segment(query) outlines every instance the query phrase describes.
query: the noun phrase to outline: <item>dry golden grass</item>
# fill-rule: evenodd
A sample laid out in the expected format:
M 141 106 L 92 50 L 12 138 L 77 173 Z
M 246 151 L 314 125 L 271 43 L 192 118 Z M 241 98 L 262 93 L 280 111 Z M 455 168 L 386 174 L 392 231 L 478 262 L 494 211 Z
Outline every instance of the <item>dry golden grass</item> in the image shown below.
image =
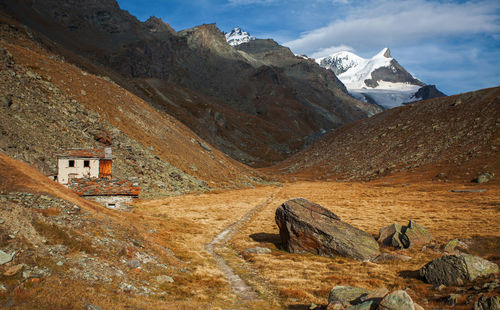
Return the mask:
M 451 193 L 450 189 L 462 187 L 464 185 L 429 182 L 408 184 L 404 186 L 400 183 L 375 182 L 366 184 L 358 183 L 315 182 L 287 184 L 273 201 L 231 240 L 232 246 L 240 253 L 249 248 L 257 246 L 266 246 L 274 251 L 269 255 L 242 255 L 250 268 L 274 287 L 282 304 L 286 306 L 297 304 L 309 305 L 312 301 L 317 304 L 326 304 L 329 290 L 336 285 L 352 285 L 372 289 L 383 286 L 392 289 L 409 287 L 421 292 L 427 289 L 420 280 L 414 279 L 414 273 L 428 261 L 440 255 L 432 251 L 404 250 L 397 252 L 414 258 L 408 262 L 394 262 L 378 264 L 360 262 L 345 258 L 325 258 L 308 254 L 290 254 L 279 249 L 279 231 L 274 222 L 274 212 L 280 203 L 295 197 L 304 197 L 326 207 L 341 217 L 345 221 L 376 236 L 380 228 L 394 222 L 406 224 L 410 218 L 428 227 L 437 241 L 443 243 L 454 238 L 500 237 L 497 222 L 500 211 L 500 191 L 498 186 L 487 187 L 487 193 Z M 491 256 L 498 259 L 498 253 L 482 253 Z

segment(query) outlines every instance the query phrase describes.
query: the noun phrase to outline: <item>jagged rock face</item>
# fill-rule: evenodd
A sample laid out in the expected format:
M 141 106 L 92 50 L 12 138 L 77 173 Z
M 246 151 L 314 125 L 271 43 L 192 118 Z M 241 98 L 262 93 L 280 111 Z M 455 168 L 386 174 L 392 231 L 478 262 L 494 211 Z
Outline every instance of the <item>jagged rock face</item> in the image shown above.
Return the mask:
M 360 260 L 369 260 L 374 258 L 380 254 L 379 248 L 378 244 L 372 236 L 367 233 L 352 226 L 340 220 L 338 216 L 317 204 L 310 202 L 303 198 L 298 198 L 287 201 L 277 208 L 276 213 L 275 220 L 280 230 L 280 235 L 283 247 L 288 251 L 294 253 L 311 253 L 328 257 L 344 256 Z
M 382 67 L 375 70 L 371 73 L 371 78 L 364 81 L 366 86 L 374 88 L 378 86 L 380 81 L 384 81 L 396 83 L 406 83 L 421 86 L 425 86 L 424 83 L 416 79 L 401 66 L 394 58 L 391 62 L 389 67 Z
M 66 49 L 65 54 L 71 60 L 100 75 L 110 76 L 122 85 L 148 101 L 154 106 L 175 116 L 203 138 L 236 159 L 257 166 L 267 165 L 283 159 L 303 148 L 308 137 L 320 132 L 330 130 L 381 111 L 378 107 L 352 99 L 332 72 L 325 70 L 308 60 L 297 58 L 287 49 L 269 41 L 257 48 L 264 53 L 269 52 L 267 57 L 249 50 L 236 49 L 227 44 L 224 34 L 214 25 L 203 25 L 177 33 L 159 19 L 151 18 L 143 24 L 128 13 L 121 10 L 115 0 L 97 1 L 92 0 L 78 1 L 47 0 L 43 1 L 10 2 L 6 4 L 8 11 L 30 27 L 59 43 Z M 225 119 L 225 126 L 217 126 L 213 117 L 216 112 Z
M 422 87 L 415 93 L 415 97 L 424 100 L 446 96 L 446 95 L 437 89 L 435 85 L 426 85 Z

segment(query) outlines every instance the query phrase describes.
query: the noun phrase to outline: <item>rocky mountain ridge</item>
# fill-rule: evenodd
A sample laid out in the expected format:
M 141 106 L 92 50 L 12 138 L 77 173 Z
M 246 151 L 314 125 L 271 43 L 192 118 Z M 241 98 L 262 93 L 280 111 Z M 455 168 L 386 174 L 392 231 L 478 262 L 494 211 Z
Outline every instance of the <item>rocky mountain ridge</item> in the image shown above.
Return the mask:
M 176 32 L 156 17 L 142 23 L 128 13 L 120 9 L 116 1 L 70 1 L 50 0 L 43 3 L 29 0 L 21 2 L 2 1 L 3 10 L 40 34 L 41 42 L 62 54 L 70 61 L 95 74 L 108 76 L 122 86 L 145 100 L 157 109 L 174 116 L 211 144 L 239 161 L 256 166 L 264 166 L 281 160 L 303 148 L 309 138 L 347 123 L 380 112 L 379 108 L 369 103 L 361 103 L 349 96 L 333 74 L 312 62 L 287 53 L 285 58 L 272 44 L 260 47 L 268 56 L 262 57 L 248 53 L 239 47 L 246 44 L 252 44 L 255 40 L 239 45 L 237 49 L 228 44 L 224 35 L 215 25 L 204 25 Z M 279 59 L 277 64 L 270 59 Z

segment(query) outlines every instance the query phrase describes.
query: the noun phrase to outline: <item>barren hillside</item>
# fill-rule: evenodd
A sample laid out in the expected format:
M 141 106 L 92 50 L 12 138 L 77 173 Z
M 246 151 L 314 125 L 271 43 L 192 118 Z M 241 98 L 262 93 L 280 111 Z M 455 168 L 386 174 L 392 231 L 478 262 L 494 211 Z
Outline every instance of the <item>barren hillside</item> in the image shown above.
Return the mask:
M 177 194 L 193 191 L 202 191 L 212 188 L 220 188 L 248 186 L 263 181 L 253 171 L 210 146 L 185 126 L 166 113 L 157 111 L 141 99 L 114 83 L 107 76 L 96 76 L 66 62 L 61 57 L 48 51 L 31 39 L 31 33 L 15 22 L 4 17 L 0 21 L 0 49 L 1 82 L 0 87 L 1 104 L 0 125 L 0 149 L 9 156 L 24 160 L 48 175 L 55 175 L 56 155 L 61 149 L 112 146 L 114 154 L 114 176 L 119 177 L 140 177 L 144 195 L 159 194 Z
M 470 182 L 481 173 L 489 171 L 500 174 L 500 87 L 448 97 L 428 100 L 392 109 L 376 115 L 368 119 L 352 123 L 334 131 L 316 144 L 268 170 L 296 177 L 351 180 L 352 179 L 367 180 L 403 171 L 422 171 L 426 173 L 426 178 L 435 178 L 444 181 L 455 178 Z

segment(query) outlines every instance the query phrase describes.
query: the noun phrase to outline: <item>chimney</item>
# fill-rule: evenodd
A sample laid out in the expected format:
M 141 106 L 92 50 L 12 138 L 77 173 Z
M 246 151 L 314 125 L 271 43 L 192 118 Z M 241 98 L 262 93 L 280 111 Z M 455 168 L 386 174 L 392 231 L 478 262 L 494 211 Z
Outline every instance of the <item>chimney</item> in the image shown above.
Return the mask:
M 108 147 L 109 148 L 105 148 L 104 150 L 105 154 L 105 159 L 111 160 L 112 158 L 112 149 Z

